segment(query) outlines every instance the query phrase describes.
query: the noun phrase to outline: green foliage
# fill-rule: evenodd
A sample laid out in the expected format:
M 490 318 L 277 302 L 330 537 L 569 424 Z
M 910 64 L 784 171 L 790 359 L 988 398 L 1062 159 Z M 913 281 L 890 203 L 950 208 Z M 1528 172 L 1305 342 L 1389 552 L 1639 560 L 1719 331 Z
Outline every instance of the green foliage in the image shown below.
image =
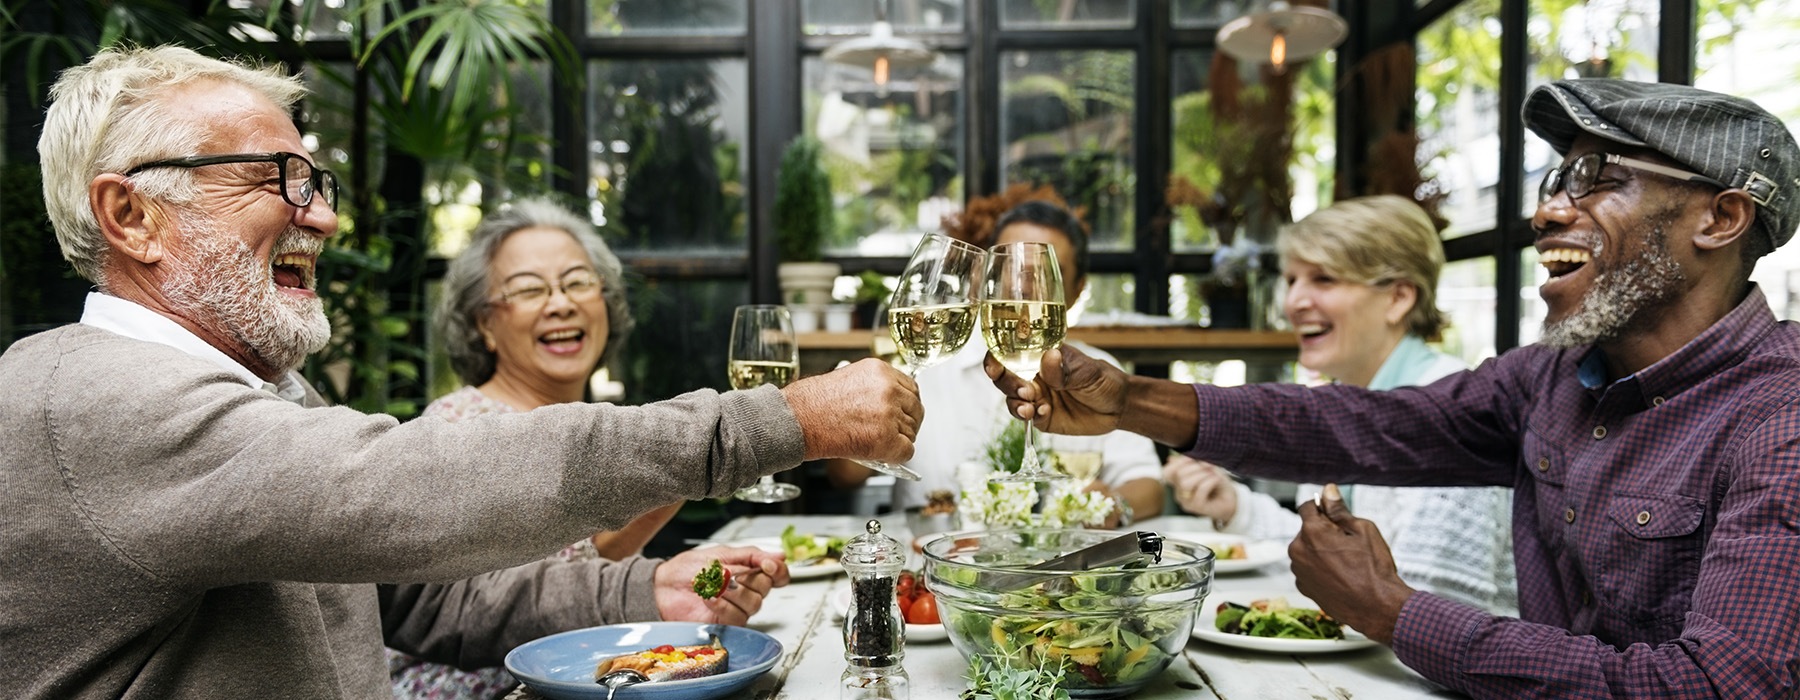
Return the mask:
M 1025 446 L 1025 423 L 1021 420 L 1007 420 L 1002 430 L 984 447 L 983 456 L 989 466 L 996 472 L 1010 472 L 1017 471 L 1023 459 Z M 1038 445 L 1035 448 L 1041 462 L 1048 464 L 1054 457 L 1053 451 Z
M 1070 694 L 1063 687 L 1066 668 L 1063 664 L 1053 663 L 1046 657 L 1040 657 L 1036 667 L 1016 668 L 1008 664 L 988 662 L 982 655 L 971 655 L 966 677 L 970 683 L 958 700 L 1069 700 Z
M 817 261 L 821 259 L 824 242 L 829 234 L 833 217 L 830 181 L 820 163 L 821 143 L 815 138 L 803 135 L 794 139 L 783 152 L 777 172 L 777 189 L 773 206 L 774 226 L 777 232 L 781 260 L 787 262 Z
M 384 291 L 391 264 L 391 243 L 384 237 L 371 237 L 365 245 L 356 245 L 354 236 L 339 236 L 322 252 L 318 266 L 318 290 L 336 334 L 326 348 L 308 358 L 303 374 L 315 379 L 314 385 L 329 402 L 369 412 L 382 412 L 404 419 L 417 414 L 423 405 L 418 397 L 393 397 L 389 387 L 397 380 L 417 382 L 426 359 L 425 349 L 406 340 L 415 325 L 422 320 L 417 312 L 394 311 Z

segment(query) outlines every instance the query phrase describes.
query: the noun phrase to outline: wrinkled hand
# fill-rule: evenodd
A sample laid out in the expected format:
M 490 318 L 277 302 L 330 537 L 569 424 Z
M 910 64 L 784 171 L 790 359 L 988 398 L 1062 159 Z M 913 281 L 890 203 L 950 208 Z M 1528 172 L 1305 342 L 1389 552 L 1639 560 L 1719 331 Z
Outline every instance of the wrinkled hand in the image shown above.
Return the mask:
M 1329 484 L 1322 494 L 1322 508 L 1309 499 L 1298 508 L 1302 521 L 1300 533 L 1288 547 L 1298 590 L 1319 605 L 1321 610 L 1372 639 L 1390 646 L 1399 612 L 1414 591 L 1399 578 L 1390 548 L 1374 524 L 1350 514 L 1335 484 Z
M 801 427 L 806 443 L 806 460 L 838 457 L 902 463 L 912 459 L 913 448 L 924 414 L 916 382 L 881 359 L 866 358 L 853 364 L 795 382 L 782 390 Z
M 1073 435 L 1100 435 L 1116 430 L 1127 399 L 1127 375 L 1117 367 L 1088 357 L 1077 348 L 1063 347 L 1050 350 L 1042 358 L 1040 371 L 1034 382 L 1027 382 L 1009 371 L 990 353 L 984 360 L 984 369 L 996 387 L 1006 395 L 1009 414 L 1024 419 L 1031 419 L 1038 429 L 1053 433 Z
M 1224 470 L 1212 464 L 1179 454 L 1172 454 L 1163 469 L 1163 480 L 1170 485 L 1177 503 L 1183 510 L 1198 516 L 1212 518 L 1216 524 L 1229 523 L 1236 515 L 1238 506 L 1235 482 Z
M 765 597 L 771 588 L 788 585 L 789 577 L 783 554 L 755 548 L 710 547 L 680 553 L 660 564 L 653 574 L 655 602 L 662 620 L 742 625 L 761 608 Z M 710 600 L 701 598 L 692 589 L 693 578 L 714 559 L 718 559 L 731 573 L 731 581 L 721 595 Z

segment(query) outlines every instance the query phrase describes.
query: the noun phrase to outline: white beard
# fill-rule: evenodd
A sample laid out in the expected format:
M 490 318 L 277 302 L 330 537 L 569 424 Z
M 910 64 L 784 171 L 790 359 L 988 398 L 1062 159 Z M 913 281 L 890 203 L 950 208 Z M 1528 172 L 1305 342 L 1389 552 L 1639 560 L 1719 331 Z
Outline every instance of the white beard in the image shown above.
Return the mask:
M 1674 212 L 1661 212 L 1662 216 L 1648 217 L 1652 223 L 1648 244 L 1638 256 L 1617 268 L 1598 272 L 1592 286 L 1580 301 L 1579 309 L 1555 322 L 1545 321 L 1541 337 L 1542 344 L 1557 348 L 1575 348 L 1620 338 L 1645 311 L 1675 297 L 1685 276 L 1682 266 L 1669 255 L 1664 237 L 1665 228 Z
M 297 368 L 309 354 L 323 348 L 330 338 L 330 326 L 319 297 L 297 298 L 281 293 L 273 281 L 269 262 L 259 260 L 248 244 L 224 231 L 217 221 L 203 214 L 181 214 L 183 238 L 179 256 L 172 247 L 167 261 L 170 271 L 161 288 L 170 309 L 222 340 L 235 341 L 267 366 L 283 372 Z M 323 243 L 290 225 L 278 240 L 269 259 L 288 252 L 318 253 Z

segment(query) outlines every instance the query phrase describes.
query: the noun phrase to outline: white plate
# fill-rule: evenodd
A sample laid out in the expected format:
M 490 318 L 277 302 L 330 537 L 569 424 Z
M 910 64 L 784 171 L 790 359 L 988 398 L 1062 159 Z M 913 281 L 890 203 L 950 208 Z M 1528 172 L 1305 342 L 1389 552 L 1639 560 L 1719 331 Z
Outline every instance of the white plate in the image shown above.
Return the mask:
M 941 624 L 923 624 L 905 623 L 905 634 L 907 642 L 934 642 L 948 639 L 947 629 Z M 836 616 L 840 619 L 847 617 L 852 595 L 852 589 L 847 586 L 839 589 L 833 596 L 832 601 Z
M 789 563 L 790 578 L 797 580 L 837 574 L 843 570 L 837 559 L 826 559 L 819 563 L 800 566 Z M 779 537 L 766 537 L 764 538 L 753 538 L 725 543 L 722 546 L 741 547 L 753 547 L 776 553 L 784 553 Z M 829 538 L 815 535 L 816 540 L 822 542 Z
M 1287 543 L 1276 540 L 1251 540 L 1239 535 L 1211 532 L 1168 531 L 1159 533 L 1166 539 L 1173 539 L 1204 546 L 1227 546 L 1240 543 L 1245 544 L 1247 559 L 1230 559 L 1214 558 L 1214 574 L 1232 574 L 1254 572 L 1266 566 L 1286 559 Z
M 1347 627 L 1344 628 L 1346 638 L 1342 640 L 1308 640 L 1259 637 L 1221 632 L 1217 628 L 1215 620 L 1217 607 L 1226 601 L 1246 605 L 1255 600 L 1280 596 L 1286 598 L 1290 606 L 1316 608 L 1316 604 L 1296 592 L 1286 591 L 1257 590 L 1253 591 L 1214 591 L 1203 602 L 1192 631 L 1192 637 L 1205 641 L 1248 650 L 1292 654 L 1311 654 L 1332 653 L 1369 647 L 1378 643 Z

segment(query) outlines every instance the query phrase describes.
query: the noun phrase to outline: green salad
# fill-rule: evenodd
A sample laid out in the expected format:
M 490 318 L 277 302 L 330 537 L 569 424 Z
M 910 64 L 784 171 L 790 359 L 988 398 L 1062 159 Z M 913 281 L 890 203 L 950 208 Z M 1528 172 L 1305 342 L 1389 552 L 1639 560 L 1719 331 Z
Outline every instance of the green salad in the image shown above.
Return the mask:
M 1173 572 L 1148 572 L 1133 576 L 1119 576 L 1120 567 L 1108 567 L 1085 574 L 1056 578 L 1017 591 L 999 594 L 996 607 L 967 600 L 950 602 L 947 596 L 939 595 L 940 609 L 947 611 L 945 623 L 975 648 L 973 652 L 1016 668 L 1034 668 L 1046 663 L 1062 665 L 1067 671 L 1067 688 L 1105 688 L 1142 682 L 1162 670 L 1185 642 L 1196 600 L 1152 601 L 1152 594 L 1171 592 L 1187 585 L 1183 576 Z M 947 572 L 955 585 L 974 589 L 980 572 L 970 569 L 953 569 Z
M 1270 638 L 1316 640 L 1344 640 L 1343 627 L 1336 621 L 1318 609 L 1291 607 L 1284 597 L 1254 600 L 1248 606 L 1231 602 L 1222 603 L 1217 609 L 1215 623 L 1218 630 L 1227 633 Z
M 809 534 L 799 534 L 793 525 L 788 525 L 781 534 L 781 543 L 786 560 L 791 564 L 813 563 L 825 559 L 838 559 L 846 540 L 838 537 L 821 537 Z

